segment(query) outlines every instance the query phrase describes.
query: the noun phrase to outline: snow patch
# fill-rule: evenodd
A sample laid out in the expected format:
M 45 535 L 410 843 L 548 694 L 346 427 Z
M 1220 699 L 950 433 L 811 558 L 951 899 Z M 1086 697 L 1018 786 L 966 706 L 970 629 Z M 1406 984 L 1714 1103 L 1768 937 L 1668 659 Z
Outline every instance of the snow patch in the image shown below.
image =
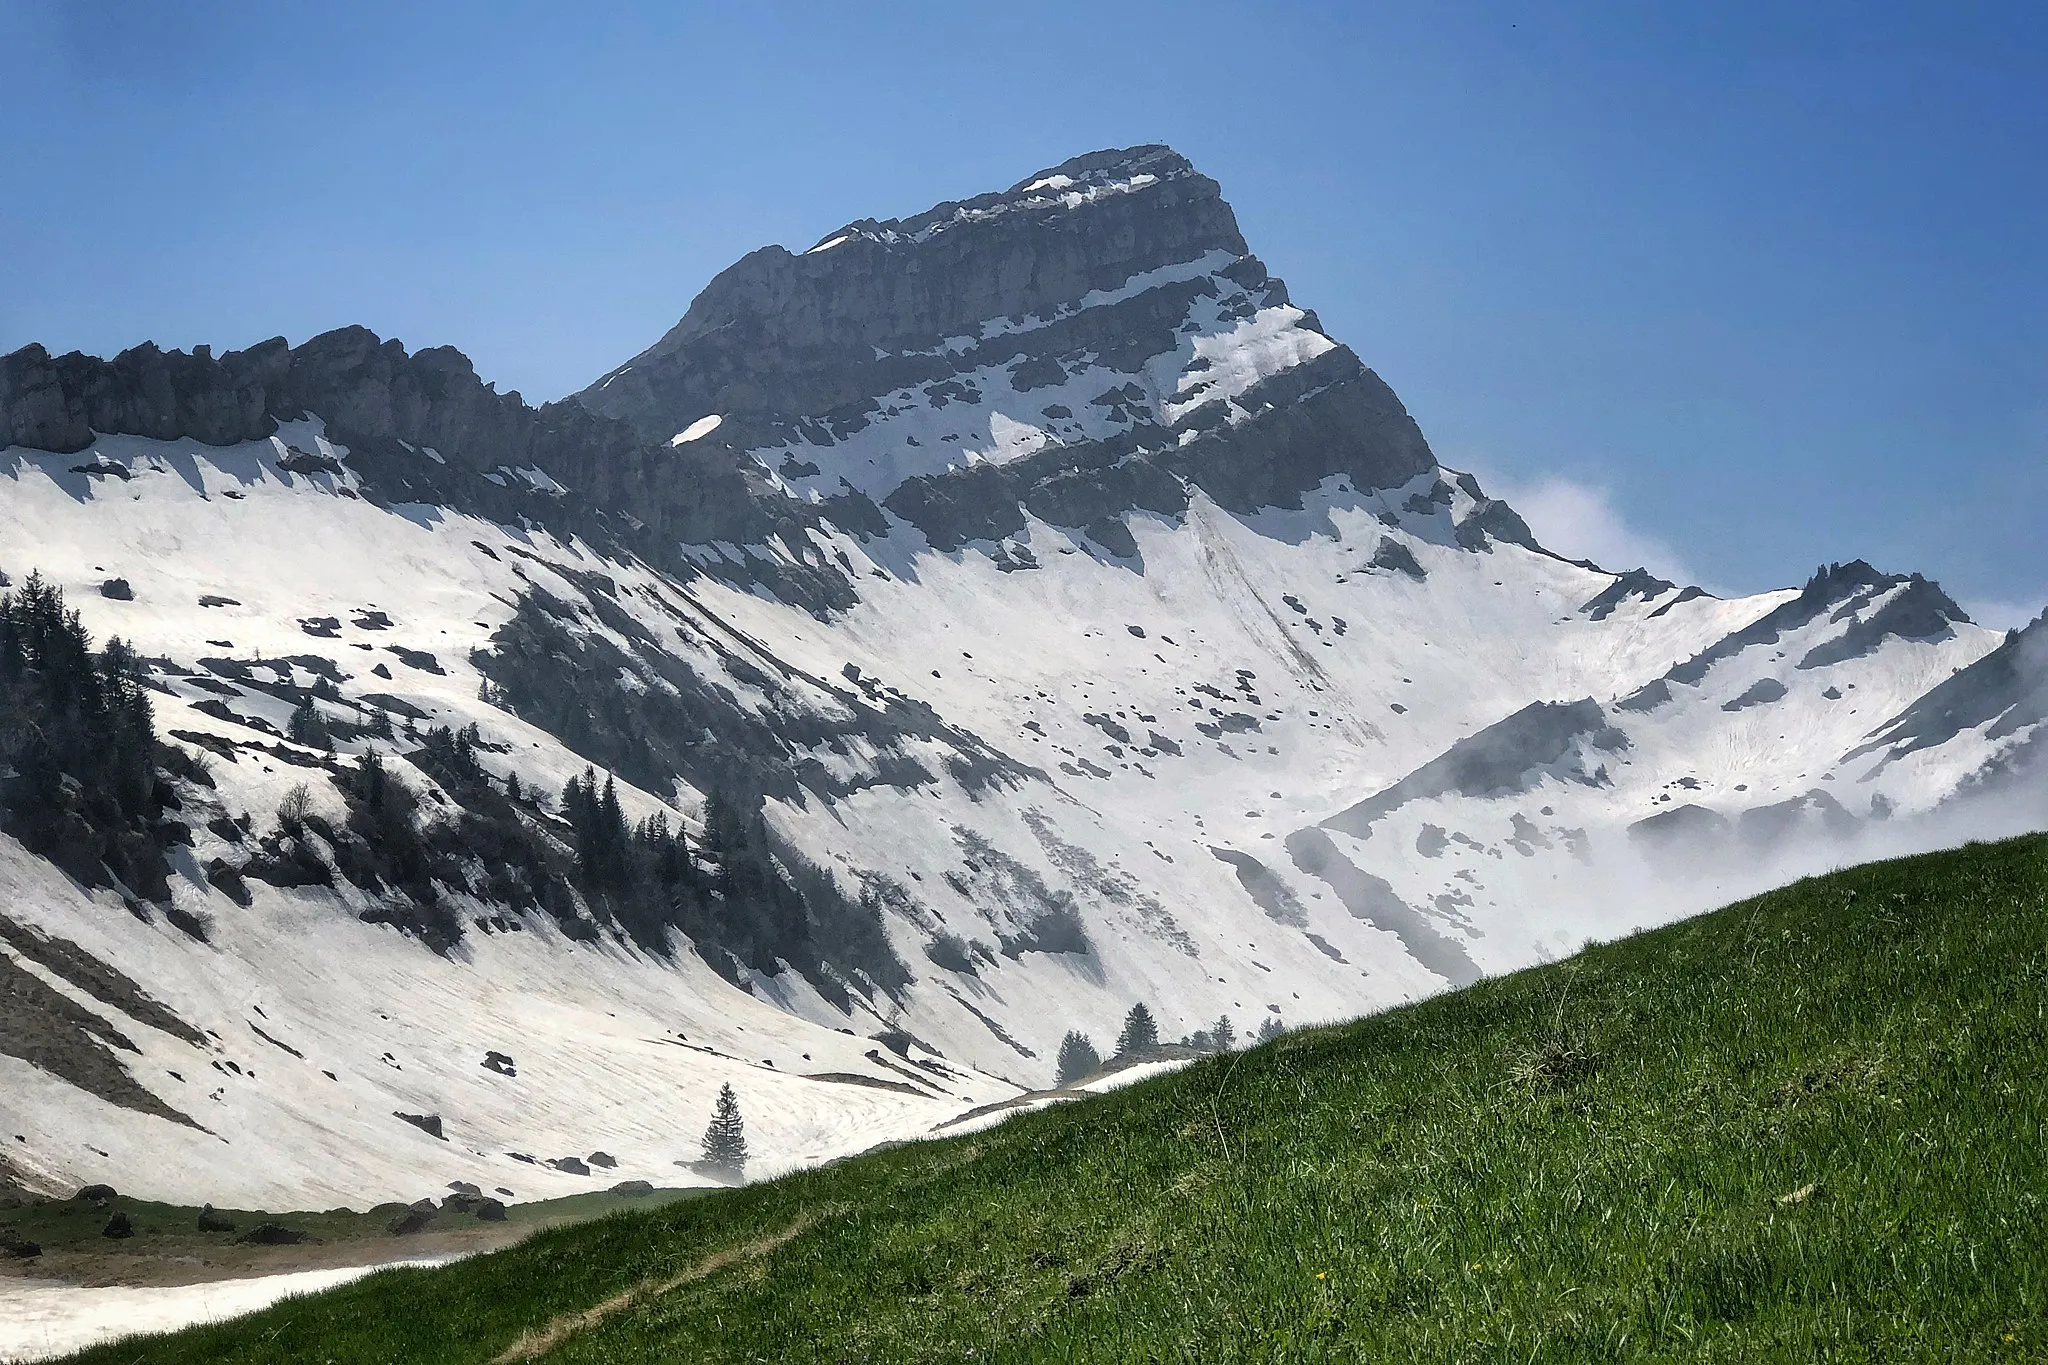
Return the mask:
M 676 434 L 670 441 L 671 446 L 679 446 L 700 439 L 714 431 L 722 424 L 722 414 L 710 414 L 691 423 L 682 431 Z

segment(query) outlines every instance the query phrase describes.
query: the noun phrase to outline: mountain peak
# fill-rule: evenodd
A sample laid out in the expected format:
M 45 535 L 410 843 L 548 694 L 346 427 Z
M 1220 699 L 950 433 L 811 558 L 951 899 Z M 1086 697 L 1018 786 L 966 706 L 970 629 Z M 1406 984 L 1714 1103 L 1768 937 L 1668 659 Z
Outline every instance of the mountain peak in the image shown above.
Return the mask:
M 1203 195 L 1221 198 L 1216 182 L 1200 175 L 1186 158 L 1162 144 L 1087 153 L 1032 174 L 1003 191 L 987 193 L 968 200 L 942 203 L 910 218 L 886 221 L 860 220 L 824 237 L 804 255 L 818 253 L 855 238 L 891 245 L 919 245 L 946 231 L 991 221 L 1006 214 L 1051 215 L 1077 210 L 1112 196 L 1137 194 L 1171 182 L 1198 181 Z
M 1340 475 L 1359 493 L 1395 488 L 1436 467 L 1425 441 L 1393 393 L 1303 310 L 1249 249 L 1219 185 L 1167 146 L 1151 145 L 1087 153 L 1021 179 L 1008 189 L 939 205 L 902 219 L 854 221 L 797 255 L 775 246 L 754 252 L 715 279 L 662 340 L 575 396 L 586 407 L 629 423 L 646 441 L 711 441 L 773 473 L 796 498 L 814 501 L 853 491 L 881 505 L 943 547 L 1016 535 L 1033 519 L 1086 531 L 1098 547 L 1119 554 L 1127 538 L 1114 523 L 1134 509 L 1178 515 L 1198 489 L 1228 508 L 1299 507 L 1302 493 Z

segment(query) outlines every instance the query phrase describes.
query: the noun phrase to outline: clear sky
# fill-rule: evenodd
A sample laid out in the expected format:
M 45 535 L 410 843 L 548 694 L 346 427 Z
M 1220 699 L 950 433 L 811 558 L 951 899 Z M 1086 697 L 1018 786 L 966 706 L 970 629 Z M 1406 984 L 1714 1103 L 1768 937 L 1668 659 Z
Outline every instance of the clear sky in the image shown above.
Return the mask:
M 1221 181 L 1256 252 L 1400 393 L 1440 453 L 1516 498 L 1547 540 L 1622 568 L 1635 559 L 1733 591 L 1799 583 L 1819 561 L 1857 557 L 1937 577 L 1988 622 L 2015 624 L 2048 595 L 2048 5 L 1502 3 L 1498 4 L 830 4 L 246 3 L 241 0 L 0 0 L 7 131 L 0 135 L 0 352 L 28 342 L 108 354 L 139 341 L 226 348 L 358 322 L 412 345 L 457 344 L 485 375 L 538 401 L 571 392 L 660 336 L 712 274 L 761 243 L 804 246 L 850 218 L 895 216 L 1006 184 L 1084 150 L 1163 140 Z

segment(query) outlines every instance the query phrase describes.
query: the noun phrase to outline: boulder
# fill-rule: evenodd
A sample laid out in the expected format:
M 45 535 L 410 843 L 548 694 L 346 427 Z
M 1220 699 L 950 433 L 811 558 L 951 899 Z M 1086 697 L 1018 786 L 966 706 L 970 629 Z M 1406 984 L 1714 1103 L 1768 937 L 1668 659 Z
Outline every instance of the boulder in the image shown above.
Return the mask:
M 267 1221 L 257 1225 L 236 1239 L 237 1244 L 248 1245 L 296 1245 L 312 1240 L 306 1233 L 275 1222 Z
M 399 1236 L 415 1234 L 425 1228 L 434 1220 L 435 1212 L 432 1208 L 423 1209 L 413 1206 L 386 1224 L 390 1234 Z
M 116 1210 L 102 1229 L 102 1236 L 112 1239 L 125 1239 L 133 1236 L 135 1231 L 132 1221 L 126 1212 Z
M 446 1141 L 441 1118 L 438 1114 L 411 1114 L 400 1111 L 393 1111 L 395 1116 L 437 1139 Z

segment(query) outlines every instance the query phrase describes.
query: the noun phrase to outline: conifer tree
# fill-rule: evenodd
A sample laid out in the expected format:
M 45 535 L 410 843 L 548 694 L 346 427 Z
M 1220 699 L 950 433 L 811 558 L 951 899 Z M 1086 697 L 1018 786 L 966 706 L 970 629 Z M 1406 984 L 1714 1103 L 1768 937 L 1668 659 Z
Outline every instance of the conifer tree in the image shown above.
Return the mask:
M 296 742 L 311 748 L 332 749 L 332 739 L 326 721 L 308 695 L 290 715 L 288 722 L 288 735 Z
M 1102 1059 L 1087 1035 L 1077 1030 L 1067 1032 L 1059 1049 L 1057 1059 L 1057 1082 L 1064 1086 L 1099 1069 Z
M 1138 1001 L 1127 1014 L 1118 1040 L 1116 1055 L 1119 1059 L 1134 1060 L 1156 1050 L 1160 1044 L 1157 1023 L 1146 1005 Z
M 729 1083 L 721 1087 L 713 1117 L 707 1127 L 703 1141 L 703 1163 L 721 1174 L 728 1174 L 735 1180 L 743 1179 L 744 1167 L 748 1159 L 743 1120 L 734 1090 Z
M 1257 1042 L 1261 1044 L 1269 1042 L 1278 1037 L 1285 1031 L 1285 1027 L 1278 1016 L 1269 1015 L 1262 1023 L 1257 1033 Z
M 1227 1014 L 1220 1017 L 1212 1027 L 1210 1034 L 1211 1045 L 1217 1052 L 1229 1052 L 1235 1048 L 1237 1040 L 1231 1019 Z

